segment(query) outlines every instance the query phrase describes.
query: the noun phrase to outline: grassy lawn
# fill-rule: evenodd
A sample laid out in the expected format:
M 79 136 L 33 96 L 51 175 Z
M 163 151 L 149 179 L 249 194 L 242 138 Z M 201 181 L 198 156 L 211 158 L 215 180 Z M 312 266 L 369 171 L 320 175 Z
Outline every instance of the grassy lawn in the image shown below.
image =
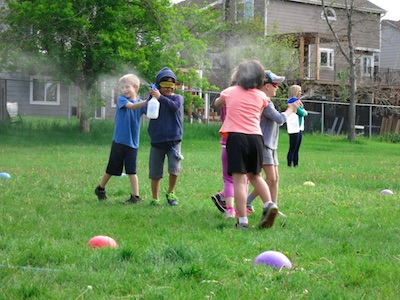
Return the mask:
M 186 124 L 182 150 L 185 157 L 176 192 L 179 199 L 179 207 L 152 207 L 148 169 L 149 140 L 144 123 L 138 160 L 138 173 L 142 203 L 128 206 L 119 203 L 128 198 L 130 190 L 128 177 L 113 177 L 107 187 L 108 202 L 99 202 L 93 192 L 100 180 L 107 164 L 113 129 L 112 121 L 93 121 L 91 134 L 79 133 L 76 119 L 68 126 L 59 120 L 41 120 L 25 118 L 24 124 L 0 129 L 0 172 L 10 173 L 11 179 L 0 178 L 0 299 L 398 299 L 400 268 L 400 144 L 360 138 L 351 144 L 343 137 L 305 134 L 300 152 L 299 168 L 288 168 L 285 163 L 288 146 L 288 135 L 282 130 L 279 144 L 280 174 L 279 209 L 288 216 L 287 220 L 279 218 L 272 229 L 262 230 L 256 228 L 263 208 L 260 200 L 254 201 L 256 213 L 249 217 L 250 227 L 247 231 L 235 230 L 235 220 L 225 220 L 209 198 L 222 187 L 218 125 Z M 278 270 L 252 263 L 255 257 L 268 249 L 284 253 L 293 263 L 293 269 Z M 88 240 L 95 235 L 109 235 L 119 243 L 119 249 L 94 249 L 87 247 Z M 391 189 L 395 195 L 380 195 L 382 189 Z M 304 181 L 314 181 L 316 187 L 304 186 Z M 161 190 L 165 191 L 168 182 L 165 178 L 161 183 Z

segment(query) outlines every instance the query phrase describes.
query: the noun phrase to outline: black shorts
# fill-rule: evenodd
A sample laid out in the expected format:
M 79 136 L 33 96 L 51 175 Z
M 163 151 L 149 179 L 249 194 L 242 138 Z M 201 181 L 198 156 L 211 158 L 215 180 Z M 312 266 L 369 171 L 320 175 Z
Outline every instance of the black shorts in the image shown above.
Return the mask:
M 109 159 L 108 164 L 106 169 L 106 173 L 112 175 L 116 176 L 120 176 L 123 170 L 123 166 L 125 166 L 125 170 L 126 174 L 136 174 L 136 164 L 138 149 L 133 148 L 125 145 L 113 142 L 112 145 Z
M 234 133 L 229 133 L 226 145 L 228 160 L 228 174 L 238 173 L 245 174 L 249 173 L 258 174 L 261 172 L 262 165 L 263 151 L 263 139 L 261 135 L 250 134 Z

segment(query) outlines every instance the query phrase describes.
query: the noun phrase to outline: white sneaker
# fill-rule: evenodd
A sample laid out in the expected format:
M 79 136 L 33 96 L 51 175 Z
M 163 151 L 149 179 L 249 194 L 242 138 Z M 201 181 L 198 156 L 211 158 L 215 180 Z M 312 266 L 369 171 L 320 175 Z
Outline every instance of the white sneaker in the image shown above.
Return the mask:
M 225 213 L 225 218 L 236 218 L 236 213 L 235 209 L 231 208 L 228 208 Z
M 269 228 L 273 226 L 275 219 L 278 214 L 278 207 L 275 203 L 271 202 L 269 202 L 266 207 L 264 207 L 260 223 L 259 224 L 259 228 L 263 229 L 264 228 Z

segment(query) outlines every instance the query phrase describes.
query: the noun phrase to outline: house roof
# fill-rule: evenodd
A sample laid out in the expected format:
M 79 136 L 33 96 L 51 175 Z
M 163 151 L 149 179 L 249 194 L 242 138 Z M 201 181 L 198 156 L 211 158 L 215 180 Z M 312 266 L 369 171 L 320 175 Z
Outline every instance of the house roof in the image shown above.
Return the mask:
M 358 11 L 366 12 L 368 13 L 385 14 L 387 11 L 374 4 L 367 0 L 354 0 L 354 9 Z M 181 2 L 187 5 L 197 4 L 201 7 L 208 6 L 208 7 L 217 5 L 222 4 L 223 0 L 186 0 Z M 340 9 L 346 8 L 346 4 L 347 0 L 325 0 L 325 5 L 334 8 L 342 8 Z M 322 0 L 280 0 L 282 1 L 302 3 L 306 4 L 322 6 Z
M 354 8 L 355 10 L 367 12 L 372 13 L 383 14 L 387 12 L 387 11 L 370 2 L 367 0 L 354 0 Z M 346 6 L 345 7 L 346 0 L 326 0 L 325 2 L 325 6 L 327 6 L 335 8 L 345 8 Z M 285 1 L 302 3 L 316 5 L 322 6 L 322 1 L 320 0 L 287 0 Z
M 382 25 L 387 25 L 394 28 L 398 30 L 400 30 L 400 21 L 386 20 L 382 20 Z

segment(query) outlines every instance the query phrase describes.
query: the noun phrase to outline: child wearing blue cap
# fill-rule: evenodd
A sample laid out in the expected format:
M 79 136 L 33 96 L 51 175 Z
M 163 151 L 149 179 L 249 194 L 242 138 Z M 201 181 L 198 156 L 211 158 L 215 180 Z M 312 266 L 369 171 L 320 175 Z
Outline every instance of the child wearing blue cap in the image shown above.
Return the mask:
M 266 177 L 266 181 L 270 190 L 272 202 L 276 204 L 278 203 L 278 186 L 279 178 L 278 167 L 279 163 L 277 150 L 279 137 L 279 129 L 286 121 L 288 116 L 296 112 L 297 108 L 302 104 L 300 100 L 298 99 L 289 103 L 287 109 L 283 112 L 278 112 L 275 107 L 272 101 L 269 104 L 263 111 L 261 117 L 261 127 L 263 134 L 263 140 L 264 144 L 263 153 L 263 167 Z M 269 97 L 274 97 L 279 87 L 279 83 L 282 83 L 285 79 L 285 77 L 276 75 L 267 69 L 266 74 L 266 78 L 263 87 L 260 89 Z M 252 190 L 254 191 L 247 196 L 247 209 L 248 213 L 254 212 L 252 203 L 258 195 L 257 190 Z M 278 214 L 284 216 L 279 210 Z

